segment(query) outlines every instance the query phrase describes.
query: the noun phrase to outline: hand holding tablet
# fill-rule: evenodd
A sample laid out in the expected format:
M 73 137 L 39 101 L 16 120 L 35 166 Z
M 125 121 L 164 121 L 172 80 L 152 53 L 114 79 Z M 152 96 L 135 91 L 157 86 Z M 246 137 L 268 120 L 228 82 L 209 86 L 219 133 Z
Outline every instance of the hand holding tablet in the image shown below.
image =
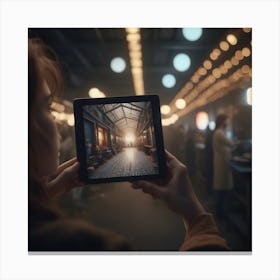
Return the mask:
M 94 183 L 120 181 L 131 181 L 143 179 L 162 178 L 165 173 L 166 167 L 162 133 L 159 100 L 158 96 L 154 95 L 146 95 L 144 96 L 135 96 L 108 98 L 88 99 L 78 99 L 74 100 L 75 127 L 76 137 L 77 158 L 81 165 L 80 172 L 80 176 L 82 180 L 88 183 Z

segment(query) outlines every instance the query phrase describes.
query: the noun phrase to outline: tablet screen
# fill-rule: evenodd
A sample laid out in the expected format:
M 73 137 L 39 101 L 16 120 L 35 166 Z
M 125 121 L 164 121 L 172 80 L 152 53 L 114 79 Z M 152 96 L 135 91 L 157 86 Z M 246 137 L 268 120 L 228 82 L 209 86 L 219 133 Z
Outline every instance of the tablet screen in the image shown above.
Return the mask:
M 161 126 L 159 127 L 158 117 L 155 111 L 156 107 L 153 100 L 142 100 L 137 98 L 129 102 L 126 96 L 121 103 L 122 99 L 116 100 L 117 98 L 97 100 L 86 103 L 80 104 L 80 118 L 82 122 L 82 137 L 78 140 L 84 148 L 79 150 L 83 153 L 83 166 L 84 172 L 88 181 L 93 181 L 101 179 L 113 180 L 118 178 L 120 180 L 125 178 L 127 179 L 159 176 L 161 172 L 162 166 L 160 163 L 163 149 L 161 132 Z

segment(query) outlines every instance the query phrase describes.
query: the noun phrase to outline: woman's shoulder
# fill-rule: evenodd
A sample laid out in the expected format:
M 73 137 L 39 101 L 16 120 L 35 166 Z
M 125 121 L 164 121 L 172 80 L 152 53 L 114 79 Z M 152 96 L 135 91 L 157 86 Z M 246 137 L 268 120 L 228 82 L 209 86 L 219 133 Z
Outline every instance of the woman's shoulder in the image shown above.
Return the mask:
M 219 137 L 223 136 L 224 134 L 223 130 L 219 128 L 220 129 L 216 129 L 213 134 L 213 138 L 216 137 L 216 138 Z

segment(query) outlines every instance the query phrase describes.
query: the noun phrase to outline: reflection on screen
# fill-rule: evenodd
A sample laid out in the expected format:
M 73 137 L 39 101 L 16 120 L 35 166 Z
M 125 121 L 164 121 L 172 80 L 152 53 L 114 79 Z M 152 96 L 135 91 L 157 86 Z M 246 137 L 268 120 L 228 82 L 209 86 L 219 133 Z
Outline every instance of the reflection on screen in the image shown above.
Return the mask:
M 83 106 L 83 116 L 87 166 L 88 177 L 91 179 L 149 175 L 154 175 L 159 173 L 158 166 L 158 161 L 155 136 L 152 113 L 151 102 L 131 102 L 129 103 L 119 103 L 107 104 L 89 105 Z

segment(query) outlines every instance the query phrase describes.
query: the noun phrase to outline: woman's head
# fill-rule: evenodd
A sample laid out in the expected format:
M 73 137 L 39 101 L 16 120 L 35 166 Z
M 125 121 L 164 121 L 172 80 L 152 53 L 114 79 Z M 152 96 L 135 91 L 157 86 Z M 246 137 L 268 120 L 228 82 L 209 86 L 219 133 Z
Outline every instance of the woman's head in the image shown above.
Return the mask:
M 50 175 L 56 170 L 58 163 L 59 141 L 59 137 L 56 125 L 54 119 L 51 114 L 50 107 L 52 100 L 58 97 L 62 90 L 62 79 L 61 74 L 54 56 L 50 50 L 37 39 L 29 39 L 28 44 L 28 127 L 29 125 L 28 136 L 29 170 L 29 175 L 32 179 L 39 180 L 46 176 Z
M 227 127 L 228 123 L 228 119 L 229 119 L 228 115 L 224 114 L 219 114 L 216 119 L 216 129 L 222 128 L 225 129 Z

